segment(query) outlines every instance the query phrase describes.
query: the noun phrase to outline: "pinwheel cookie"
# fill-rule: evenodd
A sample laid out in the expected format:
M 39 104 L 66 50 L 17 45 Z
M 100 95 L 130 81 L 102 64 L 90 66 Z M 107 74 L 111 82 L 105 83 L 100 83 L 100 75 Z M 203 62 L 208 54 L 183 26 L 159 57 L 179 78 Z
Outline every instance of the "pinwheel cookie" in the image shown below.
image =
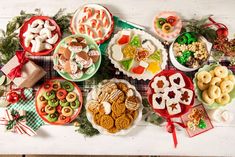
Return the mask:
M 141 119 L 142 105 L 141 97 L 139 93 L 135 90 L 134 86 L 132 86 L 127 82 L 123 80 L 111 79 L 113 80 L 104 81 L 99 84 L 98 89 L 94 89 L 88 96 L 86 107 L 87 111 L 87 116 L 95 128 L 97 128 L 100 132 L 110 134 L 117 135 L 124 134 L 136 125 L 137 122 Z M 95 96 L 94 91 L 96 94 Z

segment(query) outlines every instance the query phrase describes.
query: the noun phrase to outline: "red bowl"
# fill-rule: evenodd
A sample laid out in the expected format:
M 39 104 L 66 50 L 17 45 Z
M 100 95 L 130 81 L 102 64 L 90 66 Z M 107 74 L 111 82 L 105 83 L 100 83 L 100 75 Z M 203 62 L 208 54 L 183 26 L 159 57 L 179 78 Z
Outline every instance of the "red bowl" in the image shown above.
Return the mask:
M 193 106 L 195 97 L 194 86 L 192 80 L 182 72 L 175 70 L 163 70 L 163 71 L 154 76 L 152 80 L 149 82 L 148 87 L 147 93 L 148 99 L 149 104 L 150 104 L 154 111 L 156 113 L 165 118 L 174 118 L 179 117 L 184 114 L 188 112 L 189 109 Z M 153 88 L 151 87 L 151 83 L 152 83 L 155 77 L 160 76 L 166 76 L 167 80 L 170 75 L 174 74 L 176 73 L 180 73 L 182 76 L 185 82 L 185 88 L 186 86 L 188 90 L 189 89 L 193 91 L 193 95 L 192 102 L 191 101 L 190 105 L 183 105 L 180 103 L 179 103 L 181 107 L 181 112 L 177 114 L 173 115 L 170 115 L 165 107 L 165 109 L 154 109 L 152 103 L 152 95 L 155 93 Z
M 32 55 L 37 56 L 42 56 L 50 54 L 56 47 L 59 42 L 60 42 L 61 34 L 60 28 L 54 20 L 47 16 L 32 16 L 30 19 L 24 22 L 20 30 L 19 37 L 21 46 L 22 46 L 24 50 L 28 52 Z M 46 21 L 47 20 L 49 21 L 51 25 L 56 26 L 56 29 L 53 31 L 52 32 L 53 36 L 56 33 L 58 33 L 59 38 L 57 42 L 56 43 L 52 45 L 52 49 L 42 51 L 38 52 L 32 52 L 31 50 L 32 46 L 31 42 L 29 47 L 27 47 L 25 46 L 24 41 L 25 37 L 22 35 L 27 31 L 28 25 L 28 24 L 32 24 L 32 22 L 36 20 L 39 19 Z
M 55 122 L 50 122 L 46 119 L 45 115 L 43 115 L 39 112 L 40 110 L 41 104 L 40 106 L 37 102 L 37 98 L 40 93 L 43 89 L 44 86 L 47 82 L 55 80 L 64 81 L 69 81 L 62 78 L 58 77 L 55 78 L 53 78 L 43 83 L 41 86 L 38 90 L 36 94 L 35 105 L 36 110 L 38 114 L 43 120 L 44 121 L 47 123 L 54 125 L 63 125 L 68 124 L 74 120 L 75 119 L 76 119 L 80 112 L 82 108 L 83 100 L 82 93 L 79 87 L 73 82 L 70 82 L 74 85 L 75 89 L 79 94 L 79 100 L 80 104 L 81 104 L 79 108 L 75 110 L 74 114 L 72 115 L 70 121 L 66 122 L 59 121 L 59 120 Z

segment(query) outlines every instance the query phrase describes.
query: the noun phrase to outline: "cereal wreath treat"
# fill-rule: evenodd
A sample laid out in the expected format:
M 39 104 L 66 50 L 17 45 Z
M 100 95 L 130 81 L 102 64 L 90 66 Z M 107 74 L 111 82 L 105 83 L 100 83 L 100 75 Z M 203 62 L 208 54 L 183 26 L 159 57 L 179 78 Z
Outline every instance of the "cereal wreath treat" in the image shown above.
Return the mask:
M 131 85 L 125 80 L 112 79 L 110 80 L 105 80 L 100 83 L 97 88 L 94 89 L 88 94 L 86 107 L 88 120 L 92 123 L 92 125 L 102 133 L 110 134 L 115 135 L 121 135 L 126 134 L 129 130 L 135 126 L 137 122 L 141 120 L 142 114 L 142 100 L 140 94 L 136 91 L 135 87 Z
M 195 88 L 198 89 L 199 100 L 201 100 L 205 105 L 210 107 L 217 106 L 217 107 L 226 105 L 226 104 L 230 103 L 233 97 L 233 94 L 235 90 L 235 78 L 232 72 L 228 70 L 226 66 L 222 66 L 218 64 L 210 64 L 212 65 L 207 65 L 201 69 L 200 69 L 198 73 L 196 73 L 194 81 Z

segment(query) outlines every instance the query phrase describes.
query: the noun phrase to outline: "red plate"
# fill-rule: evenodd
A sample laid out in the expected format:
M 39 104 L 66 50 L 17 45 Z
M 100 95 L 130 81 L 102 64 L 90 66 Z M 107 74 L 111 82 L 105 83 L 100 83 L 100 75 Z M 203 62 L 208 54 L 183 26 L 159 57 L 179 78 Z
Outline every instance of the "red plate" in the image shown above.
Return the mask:
M 61 33 L 60 28 L 54 20 L 46 16 L 32 16 L 30 19 L 24 22 L 20 30 L 19 37 L 21 46 L 22 46 L 24 50 L 35 56 L 41 56 L 50 54 L 55 48 L 60 41 L 61 35 Z M 52 32 L 53 36 L 56 33 L 58 33 L 59 38 L 57 42 L 56 43 L 52 45 L 52 49 L 48 50 L 46 50 L 38 52 L 32 52 L 31 50 L 32 46 L 31 43 L 29 47 L 27 47 L 25 46 L 24 41 L 25 37 L 23 37 L 23 34 L 27 31 L 28 25 L 28 24 L 32 24 L 32 22 L 36 20 L 39 19 L 46 21 L 47 19 L 50 23 L 50 25 L 56 26 L 56 29 L 53 31 Z
M 63 125 L 67 124 L 71 122 L 78 116 L 80 112 L 82 107 L 83 99 L 81 91 L 79 87 L 73 82 L 71 82 L 74 86 L 75 88 L 73 92 L 75 92 L 78 96 L 79 94 L 79 98 L 78 98 L 80 103 L 80 107 L 74 111 L 73 115 L 72 115 L 70 120 L 67 122 L 63 122 L 58 119 L 56 122 L 49 122 L 46 118 L 46 116 L 40 113 L 39 110 L 42 106 L 42 104 L 40 104 L 36 101 L 38 101 L 38 96 L 42 94 L 41 93 L 45 91 L 44 89 L 44 85 L 50 81 L 58 81 L 62 82 L 66 81 L 70 82 L 70 81 L 57 77 L 59 78 L 54 78 L 47 81 L 43 84 L 41 86 L 39 89 L 36 94 L 35 104 L 36 110 L 39 116 L 47 123 L 55 125 Z M 57 107 L 60 106 L 59 104 Z
M 174 118 L 179 117 L 184 114 L 188 112 L 189 109 L 193 106 L 194 102 L 195 95 L 194 91 L 194 87 L 191 79 L 183 73 L 179 71 L 175 70 L 163 70 L 163 71 L 154 76 L 154 78 L 149 82 L 147 94 L 148 96 L 148 101 L 151 106 L 152 106 L 153 110 L 161 116 L 167 118 Z M 155 77 L 160 76 L 166 76 L 166 77 L 168 80 L 169 81 L 168 77 L 171 75 L 175 74 L 176 73 L 180 73 L 182 76 L 185 82 L 185 88 L 186 86 L 188 90 L 189 89 L 193 91 L 193 96 L 192 101 L 190 105 L 184 105 L 180 103 L 179 103 L 181 107 L 181 112 L 177 114 L 173 115 L 169 115 L 169 114 L 166 108 L 164 109 L 154 109 L 152 103 L 152 95 L 155 93 L 153 88 L 151 87 L 151 83 L 152 83 Z

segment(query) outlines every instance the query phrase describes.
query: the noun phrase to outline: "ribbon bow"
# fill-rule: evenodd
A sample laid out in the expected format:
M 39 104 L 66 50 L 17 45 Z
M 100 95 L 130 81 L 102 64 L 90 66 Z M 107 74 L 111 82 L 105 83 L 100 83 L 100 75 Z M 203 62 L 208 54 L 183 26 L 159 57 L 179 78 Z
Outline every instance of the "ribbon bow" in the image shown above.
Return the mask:
M 0 125 L 6 125 L 6 130 L 10 130 L 19 134 L 27 134 L 28 136 L 32 136 L 36 135 L 36 132 L 32 129 L 26 125 L 26 120 L 25 111 L 21 111 L 21 113 L 17 112 L 19 111 L 14 110 L 8 111 L 10 110 L 5 110 L 5 117 L 0 117 Z
M 167 119 L 167 123 L 166 128 L 169 133 L 172 133 L 172 135 L 174 143 L 174 147 L 176 148 L 178 143 L 176 133 L 175 127 L 174 123 L 179 125 L 180 126 L 184 128 L 188 127 L 186 126 L 182 123 L 178 122 L 174 122 L 170 120 L 172 119 Z
M 14 68 L 8 73 L 8 77 L 12 80 L 13 80 L 17 77 L 21 77 L 21 71 L 24 65 L 25 64 L 29 61 L 28 58 L 25 57 L 25 51 L 16 51 L 16 52 L 15 56 L 16 55 L 18 59 L 19 65 Z

